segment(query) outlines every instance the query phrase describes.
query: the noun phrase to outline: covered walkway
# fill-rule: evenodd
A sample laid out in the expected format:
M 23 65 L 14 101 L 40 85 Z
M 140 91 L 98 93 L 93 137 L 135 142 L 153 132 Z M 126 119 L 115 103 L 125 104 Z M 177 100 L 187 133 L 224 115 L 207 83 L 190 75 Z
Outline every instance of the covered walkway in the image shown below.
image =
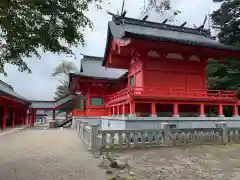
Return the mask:
M 31 103 L 28 108 L 29 108 L 28 118 L 30 119 L 30 124 L 31 126 L 36 123 L 36 114 L 37 110 L 43 110 L 52 111 L 52 118 L 51 116 L 52 121 L 56 121 L 56 110 L 59 110 L 63 112 L 66 112 L 66 118 L 67 120 L 69 116 L 68 115 L 72 110 L 75 106 L 75 103 L 78 99 L 79 101 L 79 96 L 75 94 L 71 93 L 56 101 L 31 101 Z
M 78 98 L 78 95 L 74 94 L 71 93 L 60 99 L 56 101 L 32 101 L 25 98 L 19 95 L 13 88 L 13 87 L 6 83 L 0 80 L 0 129 L 3 130 L 7 128 L 13 128 L 16 126 L 22 125 L 26 125 L 30 124 L 31 128 L 36 122 L 36 112 L 39 110 L 53 111 L 51 120 L 55 121 L 56 114 L 56 110 L 60 110 L 66 112 L 66 120 L 70 111 L 74 108 L 75 104 L 75 100 L 79 99 Z
M 76 135 L 76 131 L 71 129 L 55 130 L 46 130 L 42 127 L 40 128 L 36 127 L 22 131 L 16 132 L 0 138 L 0 179 L 9 180 L 17 179 L 18 180 L 84 180 L 106 180 L 107 178 L 104 171 L 102 169 L 98 168 L 99 160 L 92 158 L 92 156 L 81 143 L 80 139 Z

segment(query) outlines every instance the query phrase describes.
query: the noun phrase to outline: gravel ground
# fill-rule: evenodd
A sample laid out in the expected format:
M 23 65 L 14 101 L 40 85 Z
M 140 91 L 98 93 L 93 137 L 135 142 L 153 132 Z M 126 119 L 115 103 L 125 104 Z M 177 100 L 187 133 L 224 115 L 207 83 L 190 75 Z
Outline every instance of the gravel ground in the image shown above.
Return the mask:
M 147 180 L 201 180 L 240 180 L 240 144 L 233 144 L 226 146 L 208 146 L 181 148 L 162 148 L 139 150 L 130 150 L 120 153 L 114 155 L 119 159 L 124 162 L 129 164 L 131 168 L 130 170 L 121 171 L 120 174 L 129 174 L 129 172 L 136 175 L 136 179 Z
M 90 153 L 86 149 L 77 136 L 75 130 L 70 129 L 56 130 L 28 129 L 23 131 L 17 132 L 4 136 L 0 137 L 0 180 L 76 180 L 107 180 L 103 170 L 98 167 L 99 160 L 94 159 Z

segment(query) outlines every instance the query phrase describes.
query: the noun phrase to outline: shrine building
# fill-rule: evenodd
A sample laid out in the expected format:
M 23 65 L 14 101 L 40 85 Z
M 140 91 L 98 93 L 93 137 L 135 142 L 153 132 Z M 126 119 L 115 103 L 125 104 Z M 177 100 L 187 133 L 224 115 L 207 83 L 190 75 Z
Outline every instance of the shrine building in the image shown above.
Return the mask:
M 30 126 L 31 127 L 35 125 L 36 121 L 39 117 L 39 113 L 36 112 L 40 110 L 52 111 L 52 115 L 51 120 L 57 126 L 55 127 L 60 127 L 68 123 L 72 118 L 66 118 L 61 121 L 57 122 L 56 119 L 56 110 L 60 110 L 69 113 L 71 112 L 76 100 L 79 101 L 78 96 L 73 94 L 69 94 L 62 98 L 56 101 L 35 101 L 24 98 L 15 91 L 12 86 L 0 80 L 0 130 L 6 130 L 4 129 L 24 127 Z M 45 116 L 45 114 L 42 115 Z
M 237 118 L 239 114 L 238 109 L 239 102 L 236 91 L 228 90 L 211 90 L 207 89 L 206 67 L 209 61 L 217 61 L 220 63 L 223 58 L 235 59 L 240 57 L 240 49 L 235 47 L 222 44 L 210 36 L 210 30 L 205 30 L 201 28 L 190 28 L 184 27 L 185 24 L 178 26 L 166 24 L 166 22 L 160 23 L 150 22 L 143 20 L 128 18 L 123 16 L 113 15 L 112 20 L 108 23 L 108 27 L 106 47 L 104 57 L 97 57 L 84 55 L 81 64 L 81 72 L 78 74 L 71 73 L 69 76 L 69 87 L 70 91 L 81 95 L 81 101 L 71 114 L 78 116 L 92 117 L 96 116 L 121 117 L 149 117 L 153 118 L 164 117 L 201 117 L 212 116 L 209 112 L 212 107 L 216 109 L 216 117 L 223 117 L 223 107 L 231 107 L 233 116 Z

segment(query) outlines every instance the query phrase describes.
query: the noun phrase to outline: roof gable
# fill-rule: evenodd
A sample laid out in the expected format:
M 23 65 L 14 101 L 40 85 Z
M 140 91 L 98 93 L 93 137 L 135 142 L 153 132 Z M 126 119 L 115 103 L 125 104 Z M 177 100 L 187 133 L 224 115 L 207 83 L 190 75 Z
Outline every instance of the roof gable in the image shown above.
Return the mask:
M 146 21 L 130 18 L 114 15 L 113 20 L 108 23 L 109 30 L 108 31 L 109 34 L 108 37 L 117 38 L 130 37 L 142 39 L 156 40 L 166 42 L 171 42 L 184 44 L 189 45 L 203 46 L 206 47 L 227 50 L 240 51 L 240 49 L 234 46 L 225 45 L 212 38 L 209 30 L 198 29 L 166 24 L 164 23 L 158 23 Z
M 117 79 L 119 78 L 127 72 L 127 71 L 122 69 L 108 68 L 102 66 L 103 57 L 99 57 L 86 55 L 83 55 L 83 59 L 81 61 L 81 71 L 79 75 L 93 77 L 106 78 Z
M 158 23 L 135 19 L 117 15 L 113 15 L 113 20 L 108 23 L 108 30 L 106 46 L 104 57 L 103 65 L 105 65 L 107 55 L 112 39 L 120 39 L 125 37 L 139 39 L 154 40 L 162 42 L 167 42 L 181 44 L 186 45 L 190 45 L 215 49 L 233 51 L 240 52 L 240 50 L 238 47 L 234 46 L 225 45 L 216 40 L 210 35 L 210 31 L 197 28 L 191 28 L 173 25 L 162 23 Z

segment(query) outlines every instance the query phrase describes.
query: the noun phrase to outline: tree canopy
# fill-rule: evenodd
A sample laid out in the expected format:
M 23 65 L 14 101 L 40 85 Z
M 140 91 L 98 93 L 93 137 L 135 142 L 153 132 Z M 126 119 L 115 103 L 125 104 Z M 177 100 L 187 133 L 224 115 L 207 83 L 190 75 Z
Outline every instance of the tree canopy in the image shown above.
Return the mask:
M 55 93 L 55 97 L 54 98 L 55 100 L 59 99 L 63 97 L 69 93 L 68 88 L 68 77 L 69 73 L 75 73 L 79 72 L 79 71 L 75 65 L 71 61 L 67 61 L 63 60 L 59 65 L 55 67 L 54 72 L 53 71 L 52 76 L 59 76 L 63 75 L 64 76 L 63 80 L 60 80 L 58 85 L 57 86 Z
M 212 18 L 213 26 L 219 32 L 217 38 L 218 36 L 219 41 L 225 44 L 233 45 L 238 46 L 240 39 L 240 0 L 234 0 L 231 1 L 227 0 L 213 0 L 217 3 L 221 3 L 220 8 L 213 12 L 211 16 Z M 239 59 L 223 59 L 219 65 L 216 61 L 214 62 L 210 62 L 207 68 L 208 78 L 208 82 L 209 88 L 220 89 L 239 89 L 240 85 L 240 63 Z
M 83 29 L 87 27 L 92 27 L 91 21 L 85 16 L 84 12 L 88 10 L 88 3 L 92 0 L 1 0 L 0 5 L 0 72 L 5 74 L 4 65 L 7 63 L 17 66 L 19 71 L 25 71 L 32 72 L 22 58 L 34 56 L 40 57 L 38 51 L 40 47 L 45 51 L 49 51 L 55 53 L 63 53 L 72 54 L 71 46 L 84 45 Z

